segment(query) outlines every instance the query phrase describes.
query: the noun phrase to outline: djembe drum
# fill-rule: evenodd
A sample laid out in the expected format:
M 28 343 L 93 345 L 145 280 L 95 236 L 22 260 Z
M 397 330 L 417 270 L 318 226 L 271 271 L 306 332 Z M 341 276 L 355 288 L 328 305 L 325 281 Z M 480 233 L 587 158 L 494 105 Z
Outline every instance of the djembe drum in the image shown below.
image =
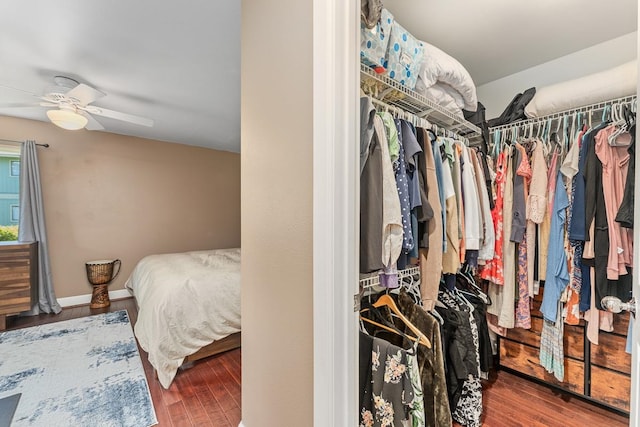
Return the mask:
M 86 262 L 86 268 L 88 281 L 93 287 L 92 297 L 90 307 L 92 309 L 102 308 L 110 306 L 110 301 L 108 291 L 108 284 L 116 278 L 120 270 L 121 262 L 118 258 L 114 260 L 104 260 L 90 261 Z M 115 267 L 117 264 L 117 270 Z

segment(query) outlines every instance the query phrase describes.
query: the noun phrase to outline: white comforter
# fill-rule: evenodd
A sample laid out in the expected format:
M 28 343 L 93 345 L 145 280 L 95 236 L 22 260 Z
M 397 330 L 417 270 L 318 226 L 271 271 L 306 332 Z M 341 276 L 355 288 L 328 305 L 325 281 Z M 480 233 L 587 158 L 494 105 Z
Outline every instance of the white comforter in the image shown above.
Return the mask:
M 146 256 L 138 263 L 125 284 L 135 297 L 139 308 L 138 316 L 134 331 L 140 345 L 149 355 L 149 361 L 157 371 L 159 380 L 164 388 L 168 388 L 184 358 L 205 346 L 240 330 L 240 249 L 222 249 L 216 250 Z

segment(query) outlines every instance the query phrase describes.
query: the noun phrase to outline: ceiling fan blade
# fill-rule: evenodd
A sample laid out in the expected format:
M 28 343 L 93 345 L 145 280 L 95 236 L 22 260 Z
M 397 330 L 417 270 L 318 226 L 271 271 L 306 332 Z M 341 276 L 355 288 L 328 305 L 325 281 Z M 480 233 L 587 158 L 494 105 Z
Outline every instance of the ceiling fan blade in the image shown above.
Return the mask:
M 152 119 L 142 117 L 120 112 L 99 107 L 93 106 L 87 107 L 82 109 L 92 114 L 132 123 L 135 124 L 150 127 L 152 127 L 154 123 Z
M 9 103 L 5 104 L 0 104 L 0 109 L 21 108 L 26 108 L 37 107 L 41 104 L 35 103 Z
M 85 106 L 107 95 L 106 94 L 94 88 L 83 83 L 80 83 L 65 94 L 66 97 L 73 98 L 79 101 L 80 104 Z
M 0 87 L 3 88 L 9 89 L 21 92 L 37 97 L 39 97 L 40 96 L 32 92 L 17 88 L 0 84 Z
M 80 113 L 88 119 L 87 126 L 86 124 L 85 129 L 93 131 L 94 130 L 104 130 L 104 127 L 90 114 L 85 111 L 83 111 Z
M 43 107 L 57 107 L 58 105 L 57 103 L 46 101 L 48 102 L 39 102 L 41 103 L 37 104 Z

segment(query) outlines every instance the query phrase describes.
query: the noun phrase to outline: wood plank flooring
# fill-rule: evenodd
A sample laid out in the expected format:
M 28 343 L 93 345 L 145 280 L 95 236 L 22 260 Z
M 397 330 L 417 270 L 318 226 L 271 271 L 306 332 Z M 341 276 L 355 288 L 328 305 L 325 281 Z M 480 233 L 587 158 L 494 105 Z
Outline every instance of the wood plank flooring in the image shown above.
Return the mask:
M 524 379 L 505 371 L 493 372 L 488 381 L 483 382 L 483 426 L 490 427 L 574 427 L 595 426 L 620 427 L 629 425 L 629 418 L 576 397 Z
M 156 379 L 146 353 L 139 348 L 160 427 L 204 426 L 223 427 L 237 427 L 241 418 L 241 350 L 239 349 L 194 362 L 193 367 L 179 371 L 169 390 L 164 390 Z M 504 371 L 492 373 L 490 380 L 483 382 L 483 427 L 522 427 L 627 426 L 629 421 L 627 417 L 541 385 L 523 379 Z M 134 299 L 115 300 L 107 309 L 92 310 L 87 306 L 65 308 L 59 315 L 45 315 L 8 319 L 7 329 L 21 328 L 127 308 L 133 325 L 138 317 Z

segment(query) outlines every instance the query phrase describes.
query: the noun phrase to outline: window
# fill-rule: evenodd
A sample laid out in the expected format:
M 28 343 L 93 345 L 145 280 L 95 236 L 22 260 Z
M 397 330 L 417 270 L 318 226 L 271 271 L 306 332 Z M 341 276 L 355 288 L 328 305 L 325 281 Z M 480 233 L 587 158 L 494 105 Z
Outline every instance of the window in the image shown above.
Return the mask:
M 14 177 L 19 177 L 20 173 L 20 161 L 18 160 L 13 160 L 15 161 L 11 161 L 11 168 L 10 175 Z
M 14 222 L 18 222 L 19 220 L 19 206 L 17 205 L 11 205 L 11 221 Z

